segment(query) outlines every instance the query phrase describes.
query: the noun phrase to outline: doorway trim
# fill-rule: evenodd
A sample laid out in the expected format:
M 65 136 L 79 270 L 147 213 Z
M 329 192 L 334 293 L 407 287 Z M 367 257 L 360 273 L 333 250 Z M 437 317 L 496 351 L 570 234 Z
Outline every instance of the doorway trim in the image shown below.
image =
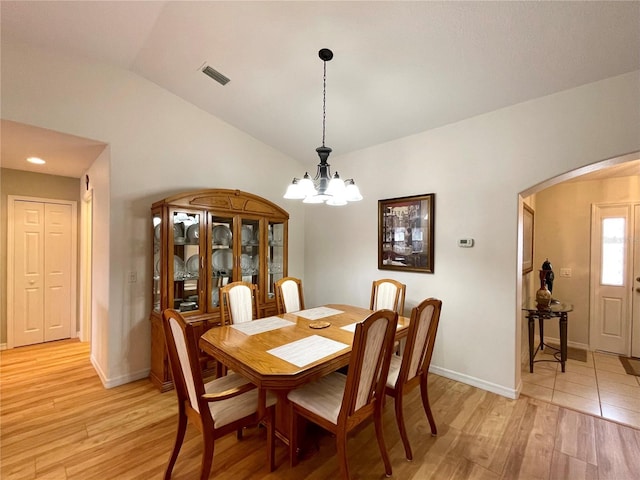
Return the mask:
M 624 267 L 624 284 L 620 287 L 625 291 L 622 295 L 622 318 L 628 320 L 628 324 L 621 333 L 620 338 L 624 340 L 623 352 L 603 351 L 630 357 L 633 321 L 631 304 L 633 300 L 630 288 L 633 284 L 633 223 L 632 208 L 636 202 L 605 202 L 592 204 L 591 219 L 591 224 L 590 281 L 589 301 L 590 305 L 589 312 L 589 348 L 593 351 L 601 350 L 602 342 L 598 340 L 598 324 L 597 317 L 600 312 L 598 308 L 601 271 L 601 258 L 602 254 L 601 239 L 601 218 L 607 218 L 607 211 L 612 208 L 626 210 L 625 217 L 625 237 L 624 246 L 625 250 Z
M 531 273 L 523 275 L 521 262 L 523 257 L 522 226 L 523 219 L 522 204 L 524 199 L 556 184 L 590 173 L 620 164 L 640 160 L 640 149 L 596 162 L 550 178 L 526 189 L 517 194 L 518 203 L 517 216 L 517 235 L 518 243 L 516 259 L 516 295 L 514 313 L 516 321 L 516 345 L 514 358 L 515 376 L 515 383 L 518 396 L 522 387 L 521 364 L 527 352 L 523 343 L 526 339 L 525 331 L 526 319 L 522 312 L 522 305 L 527 296 L 534 295 L 534 288 L 529 277 Z
M 79 337 L 81 342 L 91 342 L 91 336 L 93 305 L 92 268 L 93 270 L 93 189 L 91 188 L 85 192 L 82 199 L 81 206 L 80 268 L 80 305 L 79 309 L 80 315 Z
M 71 291 L 70 291 L 72 307 L 71 312 L 71 337 L 75 338 L 77 334 L 77 265 L 78 261 L 77 240 L 77 201 L 14 195 L 7 195 L 7 201 L 7 311 L 7 349 L 12 349 L 14 346 L 14 296 L 13 279 L 15 274 L 14 255 L 15 246 L 14 239 L 15 203 L 19 201 L 49 203 L 69 205 L 72 211 L 71 234 L 72 249 L 71 262 Z

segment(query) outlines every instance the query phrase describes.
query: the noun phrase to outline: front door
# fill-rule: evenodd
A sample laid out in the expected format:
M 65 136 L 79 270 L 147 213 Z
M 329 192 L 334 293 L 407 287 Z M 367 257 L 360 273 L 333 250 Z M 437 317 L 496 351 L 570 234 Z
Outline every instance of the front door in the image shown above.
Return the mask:
M 634 267 L 633 272 L 632 303 L 632 308 L 633 312 L 632 317 L 632 357 L 640 357 L 640 203 L 634 206 L 634 235 L 632 244 L 633 248 Z
M 613 205 L 594 205 L 592 212 L 591 282 L 592 286 L 591 305 L 591 349 L 629 356 L 631 345 L 631 285 L 633 262 L 632 248 L 633 242 L 633 221 L 630 204 L 617 204 Z

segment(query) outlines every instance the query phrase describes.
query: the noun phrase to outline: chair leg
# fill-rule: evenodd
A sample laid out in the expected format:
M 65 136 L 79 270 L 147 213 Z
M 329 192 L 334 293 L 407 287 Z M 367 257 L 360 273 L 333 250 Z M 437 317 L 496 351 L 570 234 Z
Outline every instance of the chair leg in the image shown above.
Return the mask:
M 420 387 L 421 395 L 423 406 L 429 422 L 432 434 L 432 436 L 437 436 L 437 429 L 433 415 L 430 407 L 428 395 L 428 390 L 427 379 L 426 375 L 421 377 L 420 383 Z
M 408 460 L 412 460 L 412 452 L 409 441 L 408 436 L 405 425 L 403 413 L 403 391 L 396 391 L 394 402 L 396 421 L 398 426 L 401 438 L 405 451 L 406 457 Z
M 236 434 L 237 432 L 237 440 L 242 440 L 243 438 L 243 429 L 241 426 L 239 429 L 238 427 Z
M 337 431 L 336 434 L 337 454 L 338 458 L 340 472 L 343 480 L 350 480 L 349 472 L 346 447 L 347 441 L 347 435 L 346 431 Z
M 382 407 L 380 402 L 379 406 L 374 414 L 374 421 L 376 436 L 381 454 L 385 467 L 385 473 L 388 478 L 392 475 L 392 469 L 391 464 L 386 447 L 383 434 L 382 421 Z
M 201 469 L 200 480 L 208 480 L 212 464 L 214 451 L 214 442 L 213 437 L 208 435 L 204 435 L 204 449 L 201 464 Z
M 178 419 L 178 425 L 175 442 L 165 474 L 164 479 L 167 480 L 171 479 L 171 474 L 176 461 L 183 442 L 187 425 L 187 418 L 184 412 L 180 412 Z

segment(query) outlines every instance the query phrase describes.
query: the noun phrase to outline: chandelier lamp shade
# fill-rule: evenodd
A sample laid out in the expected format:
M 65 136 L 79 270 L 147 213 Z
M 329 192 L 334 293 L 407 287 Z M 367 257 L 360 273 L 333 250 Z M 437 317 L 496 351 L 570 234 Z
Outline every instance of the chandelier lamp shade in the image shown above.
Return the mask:
M 311 177 L 307 171 L 302 178 L 294 178 L 292 182 L 288 187 L 284 196 L 285 199 L 292 199 L 303 200 L 303 203 L 323 203 L 334 206 L 341 206 L 351 202 L 362 200 L 362 196 L 353 179 L 342 180 L 337 171 L 332 176 L 329 164 L 327 160 L 332 149 L 325 146 L 326 106 L 326 62 L 333 58 L 333 51 L 324 48 L 319 51 L 319 56 L 323 63 L 323 107 L 322 130 L 322 146 L 318 147 L 316 151 L 320 159 L 315 177 Z

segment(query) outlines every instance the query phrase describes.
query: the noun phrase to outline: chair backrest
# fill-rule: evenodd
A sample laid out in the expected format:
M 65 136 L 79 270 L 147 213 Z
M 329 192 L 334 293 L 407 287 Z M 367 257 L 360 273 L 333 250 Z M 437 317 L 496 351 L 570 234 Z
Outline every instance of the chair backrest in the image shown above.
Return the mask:
M 301 280 L 293 277 L 285 277 L 275 282 L 274 284 L 276 301 L 278 314 L 305 310 L 303 293 Z
M 405 383 L 416 377 L 427 374 L 431 360 L 442 306 L 442 301 L 434 298 L 428 298 L 412 309 L 409 329 L 408 330 L 407 339 L 398 376 L 398 382 Z
M 404 308 L 406 285 L 392 279 L 382 279 L 373 281 L 371 294 L 370 309 L 372 310 L 389 309 L 396 312 L 401 316 L 403 316 Z
M 180 404 L 188 407 L 200 414 L 200 400 L 205 391 L 200 366 L 196 335 L 191 324 L 187 322 L 177 310 L 168 309 L 163 311 L 163 329 L 174 386 Z M 210 416 L 209 409 L 205 407 L 206 413 Z
M 222 325 L 229 324 L 236 324 L 251 321 L 258 317 L 258 293 L 257 286 L 251 283 L 238 281 L 226 285 L 220 288 L 221 321 Z
M 385 309 L 372 313 L 362 322 L 356 325 L 353 343 L 342 406 L 338 418 L 338 423 L 345 422 L 354 415 L 365 416 L 373 412 L 374 404 L 377 400 L 381 402 L 384 396 L 384 388 L 389 368 L 398 317 L 397 312 Z

